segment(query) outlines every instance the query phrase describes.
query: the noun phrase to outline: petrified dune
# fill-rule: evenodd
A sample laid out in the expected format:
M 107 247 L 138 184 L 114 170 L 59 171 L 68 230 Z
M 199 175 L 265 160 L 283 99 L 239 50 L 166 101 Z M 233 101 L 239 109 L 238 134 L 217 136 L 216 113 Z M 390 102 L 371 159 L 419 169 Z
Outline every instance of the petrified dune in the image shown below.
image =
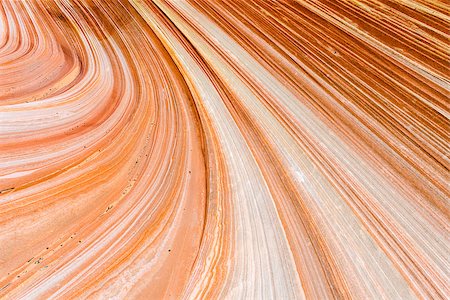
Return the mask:
M 449 299 L 449 85 L 449 6 L 447 1 L 407 0 L 254 0 L 0 0 L 0 299 Z

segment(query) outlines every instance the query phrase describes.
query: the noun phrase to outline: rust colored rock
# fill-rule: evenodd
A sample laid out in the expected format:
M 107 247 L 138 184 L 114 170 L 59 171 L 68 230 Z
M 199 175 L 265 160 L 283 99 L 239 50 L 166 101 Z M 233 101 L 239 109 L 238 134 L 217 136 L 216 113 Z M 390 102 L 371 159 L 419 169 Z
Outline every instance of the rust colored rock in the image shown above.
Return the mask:
M 449 274 L 449 86 L 448 4 L 439 1 L 341 0 L 210 1 L 206 0 L 41 0 L 26 1 L 0 0 L 0 299 L 424 299 L 449 299 Z

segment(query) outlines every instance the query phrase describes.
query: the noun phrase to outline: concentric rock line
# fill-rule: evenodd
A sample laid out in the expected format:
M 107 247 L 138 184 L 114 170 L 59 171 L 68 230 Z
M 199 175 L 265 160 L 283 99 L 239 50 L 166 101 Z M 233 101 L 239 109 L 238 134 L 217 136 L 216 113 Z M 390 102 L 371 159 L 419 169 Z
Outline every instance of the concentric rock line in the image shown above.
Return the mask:
M 153 0 L 2 0 L 0 4 L 0 299 L 450 299 L 449 202 L 449 30 L 448 3 L 437 1 L 403 0 L 269 0 L 265 1 Z

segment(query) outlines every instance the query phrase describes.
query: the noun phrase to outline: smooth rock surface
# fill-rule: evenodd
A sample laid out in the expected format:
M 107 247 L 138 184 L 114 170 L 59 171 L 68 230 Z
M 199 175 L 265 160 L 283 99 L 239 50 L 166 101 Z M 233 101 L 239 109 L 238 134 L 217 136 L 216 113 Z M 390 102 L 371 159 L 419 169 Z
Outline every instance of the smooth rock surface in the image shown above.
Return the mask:
M 450 299 L 449 200 L 449 7 L 445 1 L 411 0 L 263 0 L 256 1 L 236 0 L 0 0 L 0 299 Z

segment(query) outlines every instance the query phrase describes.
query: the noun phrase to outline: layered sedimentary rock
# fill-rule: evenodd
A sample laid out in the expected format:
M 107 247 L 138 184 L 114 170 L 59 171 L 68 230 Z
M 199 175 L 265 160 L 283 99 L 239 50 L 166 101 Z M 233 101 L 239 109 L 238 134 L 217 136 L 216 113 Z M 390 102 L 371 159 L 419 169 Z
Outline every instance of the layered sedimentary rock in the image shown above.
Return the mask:
M 448 3 L 437 1 L 275 0 L 271 1 L 143 0 L 38 0 L 26 1 L 2 0 L 0 10 L 0 298 L 9 299 L 226 299 L 444 299 L 449 297 L 449 84 Z

